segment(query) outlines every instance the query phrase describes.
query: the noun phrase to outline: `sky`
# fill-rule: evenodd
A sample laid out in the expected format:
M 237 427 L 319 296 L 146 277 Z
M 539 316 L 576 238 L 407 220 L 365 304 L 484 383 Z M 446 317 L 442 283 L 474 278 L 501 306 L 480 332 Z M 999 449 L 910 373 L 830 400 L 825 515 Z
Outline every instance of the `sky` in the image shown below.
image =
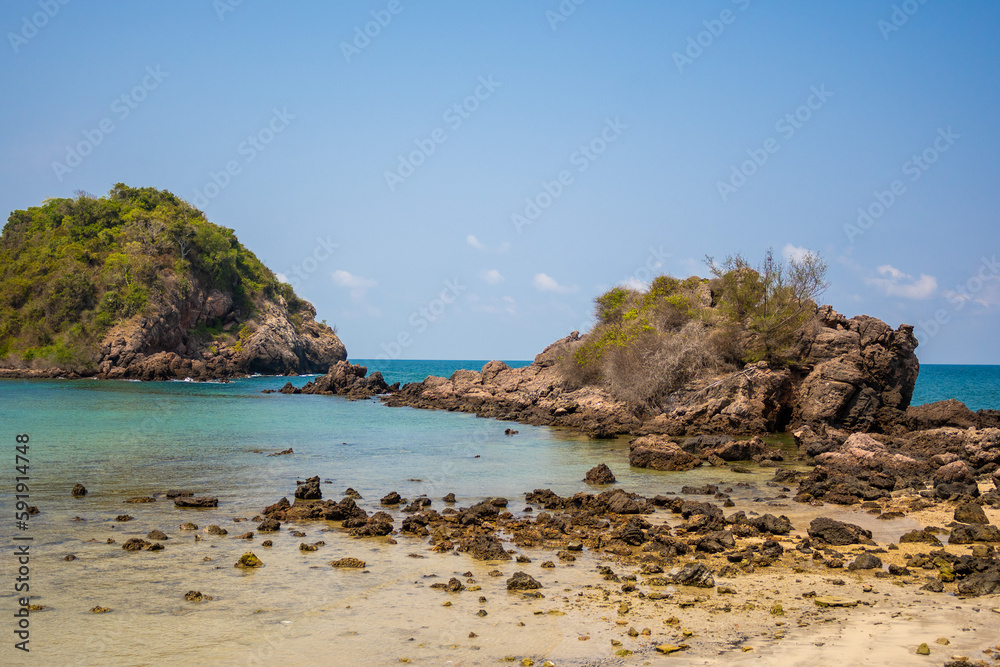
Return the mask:
M 1000 3 L 910 0 L 821 3 L 745 0 L 682 2 L 382 0 L 331 3 L 246 0 L 175 0 L 169 3 L 84 2 L 80 0 L 8 0 L 0 5 L 0 81 L 8 96 L 0 109 L 0 208 L 6 213 L 82 190 L 102 196 L 116 183 L 170 190 L 228 228 L 336 327 L 352 358 L 530 359 L 552 341 L 592 325 L 593 299 L 616 284 L 641 286 L 658 274 L 708 276 L 704 258 L 740 253 L 756 264 L 768 248 L 787 259 L 812 250 L 827 260 L 829 288 L 820 299 L 848 317 L 863 314 L 915 326 L 921 363 L 1000 364 L 1000 234 L 996 218 L 1000 205 Z

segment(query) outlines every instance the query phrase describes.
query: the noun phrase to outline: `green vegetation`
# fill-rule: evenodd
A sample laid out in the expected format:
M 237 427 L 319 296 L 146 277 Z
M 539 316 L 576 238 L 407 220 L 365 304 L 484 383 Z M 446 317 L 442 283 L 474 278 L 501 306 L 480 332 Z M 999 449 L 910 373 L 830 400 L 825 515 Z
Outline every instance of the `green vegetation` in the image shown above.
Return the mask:
M 167 302 L 186 295 L 197 286 L 214 287 L 229 295 L 245 320 L 260 299 L 282 295 L 294 313 L 304 303 L 248 250 L 240 244 L 232 230 L 207 222 L 203 213 L 169 192 L 152 188 L 132 188 L 120 183 L 101 199 L 80 192 L 76 198 L 47 199 L 39 206 L 12 212 L 0 236 L 0 363 L 9 366 L 32 362 L 71 368 L 92 368 L 101 339 L 111 327 L 137 316 L 154 314 Z M 214 322 L 193 334 L 213 337 L 221 333 L 221 323 Z
M 719 306 L 729 322 L 745 332 L 744 361 L 783 362 L 788 351 L 794 345 L 801 327 L 814 315 L 816 308 L 815 300 L 828 287 L 825 281 L 826 265 L 818 255 L 810 252 L 800 259 L 792 259 L 786 264 L 774 258 L 772 249 L 768 249 L 762 264 L 753 268 L 742 255 L 727 256 L 720 267 L 710 256 L 706 258 L 710 271 L 721 281 Z
M 761 266 L 754 268 L 740 255 L 727 257 L 720 266 L 707 257 L 713 280 L 692 277 L 682 280 L 664 275 L 655 278 L 645 292 L 619 285 L 595 299 L 596 324 L 574 351 L 561 360 L 562 372 L 571 387 L 605 383 L 614 397 L 624 401 L 639 413 L 662 406 L 682 385 L 706 373 L 733 370 L 749 362 L 765 360 L 771 363 L 787 362 L 800 331 L 816 312 L 815 300 L 824 289 L 825 264 L 813 253 L 782 265 L 769 249 Z

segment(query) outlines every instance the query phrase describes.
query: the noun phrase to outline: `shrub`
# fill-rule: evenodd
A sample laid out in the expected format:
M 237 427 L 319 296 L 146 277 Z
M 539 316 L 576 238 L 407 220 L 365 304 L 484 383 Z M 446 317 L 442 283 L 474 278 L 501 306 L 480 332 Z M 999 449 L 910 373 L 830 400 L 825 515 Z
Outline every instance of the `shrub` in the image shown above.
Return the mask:
M 722 361 L 711 345 L 704 323 L 689 322 L 677 333 L 646 332 L 628 345 L 615 348 L 608 353 L 603 365 L 603 370 L 612 396 L 623 401 L 637 413 L 660 409 L 669 401 L 669 396 L 691 380 L 707 372 L 713 372 L 719 369 Z

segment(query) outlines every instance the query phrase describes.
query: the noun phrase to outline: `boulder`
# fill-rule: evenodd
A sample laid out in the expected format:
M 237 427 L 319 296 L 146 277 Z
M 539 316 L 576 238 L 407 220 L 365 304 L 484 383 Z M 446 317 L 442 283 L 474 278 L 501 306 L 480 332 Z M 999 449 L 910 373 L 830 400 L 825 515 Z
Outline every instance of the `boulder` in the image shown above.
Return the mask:
M 988 571 L 974 574 L 967 577 L 958 582 L 957 587 L 958 595 L 973 596 L 989 595 L 1000 591 L 1000 569 L 993 569 Z
M 182 497 L 173 498 L 176 507 L 183 508 L 213 508 L 218 506 L 219 498 L 211 497 Z
M 964 461 L 958 460 L 942 466 L 933 474 L 933 481 L 935 485 L 958 483 L 968 483 L 976 481 L 974 476 Z
M 517 571 L 514 575 L 507 579 L 507 590 L 511 591 L 528 590 L 536 590 L 542 588 L 542 585 L 530 575 L 521 571 Z
M 347 557 L 328 563 L 335 568 L 340 568 L 359 569 L 367 567 L 365 561 L 351 557 Z
M 835 546 L 841 546 L 855 544 L 861 544 L 874 545 L 871 532 L 853 524 L 837 521 L 823 516 L 812 520 L 808 529 L 808 534 L 810 538 Z
M 762 457 L 766 458 L 773 454 L 773 450 L 768 447 L 760 437 L 754 437 L 746 440 L 731 440 L 705 453 L 706 458 L 710 456 L 717 456 L 727 462 L 752 460 L 756 457 Z
M 858 556 L 848 567 L 849 570 L 859 570 L 882 569 L 882 562 L 880 558 L 870 553 L 863 553 Z
M 633 439 L 629 444 L 629 464 L 633 467 L 646 468 L 667 471 L 683 471 L 692 469 L 700 462 L 698 458 L 688 453 L 675 442 L 663 436 L 643 436 Z
M 269 517 L 257 525 L 257 532 L 274 532 L 280 530 L 281 522 L 272 517 Z
M 676 574 L 672 576 L 671 580 L 675 584 L 706 588 L 711 588 L 715 586 L 714 576 L 710 570 L 702 563 L 693 563 L 685 566 Z
M 380 504 L 384 506 L 392 506 L 400 504 L 405 501 L 404 500 L 397 491 L 392 491 L 380 500 Z
M 161 531 L 154 529 L 147 534 L 147 538 L 151 540 L 165 540 L 169 539 L 167 535 Z
M 294 497 L 299 500 L 317 500 L 322 499 L 322 493 L 320 487 L 320 479 L 317 475 L 306 480 L 305 483 L 298 486 L 295 491 Z
M 72 496 L 77 497 L 82 497 L 87 495 L 88 491 L 83 485 L 78 483 L 73 488 L 71 491 Z
M 470 556 L 477 560 L 510 560 L 511 556 L 507 553 L 499 539 L 495 536 L 491 534 L 476 534 L 463 540 L 460 544 L 458 551 L 468 552 Z
M 989 524 L 990 522 L 982 507 L 974 503 L 963 503 L 956 507 L 954 513 L 954 520 L 966 524 Z
M 963 524 L 955 527 L 949 536 L 948 544 L 971 544 L 977 542 L 1000 542 L 1000 529 L 992 525 L 968 524 Z
M 615 476 L 610 469 L 604 462 L 589 470 L 586 474 L 584 481 L 589 484 L 601 485 L 612 484 L 616 482 Z
M 248 569 L 259 568 L 263 566 L 263 564 L 257 556 L 251 552 L 245 552 L 234 565 L 234 567 Z

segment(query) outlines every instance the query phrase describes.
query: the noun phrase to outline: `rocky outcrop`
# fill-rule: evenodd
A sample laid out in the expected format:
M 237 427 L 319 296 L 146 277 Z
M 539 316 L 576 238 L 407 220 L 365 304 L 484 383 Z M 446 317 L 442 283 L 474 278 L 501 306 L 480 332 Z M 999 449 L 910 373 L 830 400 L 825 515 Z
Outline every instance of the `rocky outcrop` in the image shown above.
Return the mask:
M 352 399 L 366 399 L 376 395 L 387 393 L 398 388 L 398 384 L 391 387 L 385 382 L 381 372 L 376 371 L 369 375 L 367 367 L 350 363 L 344 359 L 335 363 L 324 376 L 309 382 L 301 388 L 295 388 L 289 382 L 279 392 L 287 394 L 317 394 L 342 396 Z
M 99 378 L 160 380 L 176 378 L 211 379 L 258 373 L 282 375 L 326 372 L 333 363 L 346 358 L 346 349 L 331 328 L 315 321 L 315 309 L 309 304 L 301 301 L 293 313 L 282 296 L 260 302 L 252 314 L 234 305 L 232 297 L 215 289 L 200 289 L 195 287 L 183 298 L 178 291 L 173 300 L 166 298 L 152 314 L 135 318 L 112 328 L 102 342 L 97 365 Z M 198 333 L 198 328 L 210 325 L 221 327 L 223 333 L 213 338 Z
M 919 366 L 914 351 L 918 343 L 909 324 L 894 330 L 879 320 L 863 315 L 848 319 L 824 305 L 801 334 L 794 364 L 777 367 L 762 361 L 717 377 L 700 377 L 674 392 L 663 409 L 637 413 L 613 397 L 603 385 L 573 386 L 565 377 L 559 361 L 574 353 L 586 338 L 575 332 L 545 348 L 528 367 L 513 369 L 499 361 L 491 361 L 479 371 L 458 370 L 449 378 L 432 377 L 406 386 L 385 401 L 390 405 L 472 412 L 482 416 L 536 424 L 577 428 L 597 438 L 628 434 L 638 435 L 757 434 L 787 430 L 803 424 L 830 425 L 850 431 L 894 432 L 909 427 L 907 412 Z

